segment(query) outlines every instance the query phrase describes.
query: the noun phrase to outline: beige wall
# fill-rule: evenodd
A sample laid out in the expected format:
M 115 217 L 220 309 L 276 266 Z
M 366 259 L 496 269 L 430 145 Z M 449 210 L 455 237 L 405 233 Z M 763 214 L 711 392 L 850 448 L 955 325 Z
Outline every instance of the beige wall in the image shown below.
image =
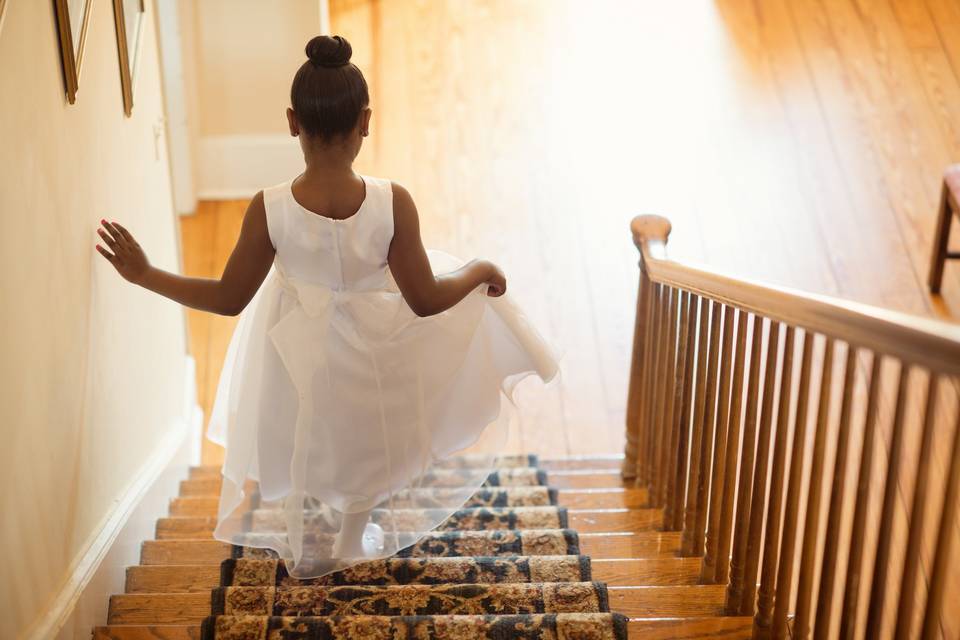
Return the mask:
M 154 126 L 163 115 L 151 1 L 132 118 L 124 118 L 111 2 L 94 0 L 76 106 L 65 103 L 52 2 L 9 0 L 0 40 L 0 410 L 0 548 L 5 549 L 0 591 L 0 638 L 16 637 L 43 614 L 67 577 L 69 569 L 166 432 L 182 413 L 185 340 L 183 313 L 176 305 L 124 283 L 94 251 L 95 229 L 101 216 L 113 217 L 131 228 L 156 265 L 177 270 L 176 231 L 163 138 L 155 151 Z
M 320 0 L 284 0 L 278 3 L 259 0 L 206 0 L 194 3 L 195 51 L 197 66 L 196 88 L 199 111 L 199 136 L 287 134 L 284 112 L 289 103 L 289 89 L 294 73 L 305 59 L 304 46 L 309 39 L 320 32 Z

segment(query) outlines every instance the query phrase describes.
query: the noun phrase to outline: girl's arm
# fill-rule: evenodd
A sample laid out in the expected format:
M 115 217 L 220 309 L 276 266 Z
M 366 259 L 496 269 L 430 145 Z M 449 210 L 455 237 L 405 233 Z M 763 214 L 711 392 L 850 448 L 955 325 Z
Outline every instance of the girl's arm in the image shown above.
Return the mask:
M 115 222 L 101 221 L 103 228 L 97 230 L 110 251 L 97 244 L 97 249 L 117 270 L 125 279 L 189 307 L 224 315 L 238 315 L 252 298 L 268 273 L 275 254 L 268 232 L 262 191 L 252 199 L 245 214 L 240 236 L 220 279 L 184 277 L 151 266 L 141 247 L 124 227 Z
M 388 254 L 388 264 L 402 294 L 411 309 L 419 316 L 428 316 L 440 313 L 455 305 L 480 284 L 488 283 L 487 296 L 501 296 L 506 290 L 505 276 L 497 266 L 487 260 L 474 260 L 455 271 L 437 276 L 433 274 L 421 239 L 417 209 L 410 194 L 401 185 L 393 184 L 394 234 Z

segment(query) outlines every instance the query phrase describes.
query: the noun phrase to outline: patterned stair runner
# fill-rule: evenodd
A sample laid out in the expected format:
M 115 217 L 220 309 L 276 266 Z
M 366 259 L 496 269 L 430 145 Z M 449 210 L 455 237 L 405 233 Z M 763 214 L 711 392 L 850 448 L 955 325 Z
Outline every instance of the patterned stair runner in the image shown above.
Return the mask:
M 553 638 L 625 640 L 627 619 L 610 611 L 606 584 L 592 580 L 590 558 L 579 555 L 579 535 L 568 527 L 567 510 L 556 506 L 557 491 L 545 486 L 546 474 L 533 466 L 537 459 L 526 456 L 508 461 L 474 497 L 435 531 L 390 559 L 367 562 L 317 579 L 299 580 L 290 577 L 283 562 L 264 549 L 234 546 L 230 557 L 220 566 L 220 586 L 212 592 L 210 614 L 202 624 L 201 640 L 255 640 L 273 638 L 288 640 L 338 640 L 350 638 L 433 638 L 460 639 Z M 265 502 L 247 520 L 248 531 L 267 532 L 282 515 Z M 411 509 L 408 515 L 415 524 L 418 511 Z

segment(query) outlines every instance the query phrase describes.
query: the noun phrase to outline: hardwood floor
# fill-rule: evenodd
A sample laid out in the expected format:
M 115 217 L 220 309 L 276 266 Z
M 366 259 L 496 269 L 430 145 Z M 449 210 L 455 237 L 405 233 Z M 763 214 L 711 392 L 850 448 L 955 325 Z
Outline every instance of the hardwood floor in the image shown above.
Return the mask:
M 545 457 L 620 451 L 637 272 L 627 223 L 638 212 L 657 212 L 672 220 L 671 255 L 737 274 L 920 314 L 956 319 L 960 314 L 960 267 L 947 265 L 942 298 L 927 296 L 925 285 L 941 172 L 946 163 L 960 160 L 960 1 L 951 0 L 689 0 L 685 2 L 463 1 L 334 0 L 331 9 L 333 31 L 349 38 L 371 85 L 374 113 L 371 139 L 360 158 L 359 171 L 392 178 L 408 187 L 418 202 L 426 244 L 466 257 L 484 256 L 502 264 L 511 289 L 546 336 L 565 350 L 560 385 L 531 393 L 535 409 L 525 416 L 509 445 L 512 452 L 536 450 Z M 239 229 L 244 202 L 208 202 L 182 224 L 187 273 L 218 275 Z M 233 320 L 190 313 L 190 327 L 203 407 L 209 411 Z M 219 454 L 207 444 L 205 461 L 216 462 Z

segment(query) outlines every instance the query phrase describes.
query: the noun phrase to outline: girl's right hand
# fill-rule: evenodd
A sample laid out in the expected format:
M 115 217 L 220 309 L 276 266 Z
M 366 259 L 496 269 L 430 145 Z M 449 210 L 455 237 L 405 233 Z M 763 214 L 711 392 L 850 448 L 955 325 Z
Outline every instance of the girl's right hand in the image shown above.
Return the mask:
M 488 286 L 487 291 L 487 295 L 491 297 L 498 297 L 503 295 L 506 291 L 506 278 L 502 270 L 496 265 L 492 263 L 489 263 L 492 273 L 485 282 Z

